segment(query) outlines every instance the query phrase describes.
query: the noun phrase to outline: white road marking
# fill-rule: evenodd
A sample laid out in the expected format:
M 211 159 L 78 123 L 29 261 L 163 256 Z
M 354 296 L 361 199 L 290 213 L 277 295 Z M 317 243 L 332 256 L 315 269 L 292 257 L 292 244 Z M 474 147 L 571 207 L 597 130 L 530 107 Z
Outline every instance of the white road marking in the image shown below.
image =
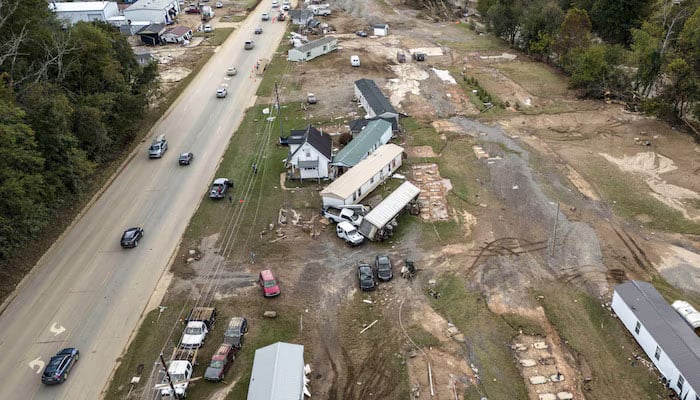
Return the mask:
M 33 370 L 37 367 L 36 374 L 40 374 L 44 367 L 45 363 L 45 362 L 41 360 L 41 357 L 37 357 L 37 358 L 28 363 L 29 367 Z
M 50 332 L 54 334 L 54 336 L 57 336 L 66 331 L 66 328 L 65 328 L 57 323 L 55 321 L 50 328 Z

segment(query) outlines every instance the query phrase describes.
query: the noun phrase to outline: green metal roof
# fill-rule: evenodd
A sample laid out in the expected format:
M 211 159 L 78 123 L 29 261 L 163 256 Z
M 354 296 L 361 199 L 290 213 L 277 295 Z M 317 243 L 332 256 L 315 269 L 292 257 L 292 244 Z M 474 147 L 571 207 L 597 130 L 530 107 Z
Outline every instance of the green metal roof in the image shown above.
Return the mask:
M 332 164 L 347 167 L 353 167 L 367 156 L 374 147 L 377 148 L 385 143 L 380 142 L 381 137 L 387 130 L 391 132 L 392 124 L 383 120 L 374 120 L 369 123 L 358 135 L 333 157 Z

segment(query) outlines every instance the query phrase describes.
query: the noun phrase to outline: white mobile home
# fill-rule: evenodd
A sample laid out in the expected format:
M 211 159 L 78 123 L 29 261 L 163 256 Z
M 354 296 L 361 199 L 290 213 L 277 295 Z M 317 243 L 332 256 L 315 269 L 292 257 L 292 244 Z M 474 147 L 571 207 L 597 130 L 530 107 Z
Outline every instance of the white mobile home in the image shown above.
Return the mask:
M 398 120 L 398 113 L 381 91 L 373 80 L 363 78 L 354 82 L 354 94 L 359 103 L 365 110 L 367 114 L 367 118 L 373 118 L 377 117 L 386 118 L 394 118 Z
M 373 27 L 373 31 L 375 36 L 387 36 L 389 31 L 389 27 L 388 24 L 375 24 Z
M 387 144 L 380 147 L 366 158 L 342 175 L 321 191 L 323 206 L 329 206 L 336 207 L 342 205 L 348 205 L 357 204 L 396 171 L 402 165 L 403 148 L 394 144 Z
M 362 130 L 332 158 L 331 166 L 335 167 L 337 172 L 344 172 L 345 170 L 354 166 L 381 146 L 388 143 L 391 139 L 393 135 L 392 128 L 392 124 L 384 120 L 378 119 L 368 123 L 366 127 Z
M 320 56 L 331 52 L 332 51 L 337 50 L 337 38 L 328 36 L 322 38 L 305 44 L 297 48 L 293 48 L 288 51 L 288 61 L 293 61 L 297 62 L 302 61 L 308 61 Z
M 49 7 L 55 14 L 58 20 L 66 21 L 72 25 L 82 21 L 86 22 L 97 21 L 107 22 L 111 18 L 119 16 L 119 10 L 116 2 L 102 1 L 78 1 L 76 2 L 53 2 L 49 3 Z
M 123 11 L 124 16 L 129 22 L 138 21 L 148 21 L 152 24 L 169 24 L 173 23 L 177 15 L 180 11 L 179 0 L 138 0 Z
M 667 302 L 651 284 L 633 280 L 615 287 L 612 303 L 613 310 L 662 375 L 662 380 L 667 386 L 675 391 L 681 399 L 696 400 L 700 397 L 700 340 L 691 327 Z
M 305 347 L 301 345 L 279 342 L 257 349 L 256 348 L 247 396 L 247 400 L 304 400 L 305 380 L 303 353 Z

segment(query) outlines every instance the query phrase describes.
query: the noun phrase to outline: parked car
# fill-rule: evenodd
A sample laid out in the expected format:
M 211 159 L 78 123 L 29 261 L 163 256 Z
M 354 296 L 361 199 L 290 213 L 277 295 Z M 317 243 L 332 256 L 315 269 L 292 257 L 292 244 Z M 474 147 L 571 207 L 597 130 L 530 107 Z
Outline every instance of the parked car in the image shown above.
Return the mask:
M 223 87 L 219 87 L 216 92 L 216 97 L 219 98 L 225 98 L 227 95 L 227 90 L 226 88 L 222 86 Z
M 229 187 L 233 187 L 233 182 L 229 181 L 229 179 L 225 178 L 218 178 L 214 180 L 210 189 L 209 196 L 211 198 L 217 199 L 220 198 L 224 198 L 227 191 Z
M 121 237 L 120 244 L 122 248 L 132 248 L 137 247 L 140 239 L 144 236 L 144 232 L 143 228 L 139 227 L 133 227 L 126 230 Z
M 359 56 L 356 55 L 352 55 L 350 58 L 351 66 L 354 67 L 359 67 L 361 64 Z
M 245 50 L 250 50 L 254 48 L 254 44 L 253 40 L 249 40 L 245 42 L 244 47 Z
M 153 140 L 148 152 L 150 158 L 161 158 L 168 149 L 168 144 L 164 134 L 160 134 L 157 138 Z
M 273 8 L 275 8 L 279 7 L 279 1 L 277 0 L 273 0 L 271 4 L 272 9 Z
M 205 24 L 203 28 L 203 32 L 208 33 L 212 32 L 212 30 L 213 30 L 211 25 L 209 24 Z
M 193 5 L 192 5 L 184 11 L 187 14 L 200 14 L 201 12 L 200 8 Z
M 291 7 L 290 8 L 290 4 L 283 4 L 281 8 L 284 11 L 289 11 Z
M 270 17 L 269 13 L 262 13 L 261 16 L 261 20 L 263 21 L 267 21 L 271 18 Z
M 317 103 L 317 99 L 315 95 L 312 93 L 308 93 L 307 96 L 307 100 L 308 104 L 315 104 Z
M 361 263 L 358 267 L 357 272 L 358 270 L 358 277 L 360 288 L 361 290 L 366 291 L 375 290 L 375 284 L 374 273 L 370 265 L 365 263 Z
M 357 246 L 363 243 L 364 238 L 350 222 L 345 221 L 339 222 L 336 226 L 336 232 L 337 236 L 352 246 Z
M 227 75 L 230 76 L 235 76 L 237 73 L 237 69 L 234 67 L 232 66 L 227 69 Z
M 219 381 L 223 380 L 226 372 L 232 365 L 235 359 L 235 349 L 229 344 L 221 344 L 217 350 L 213 355 L 204 375 L 204 379 L 211 381 Z
M 178 160 L 179 165 L 190 165 L 193 159 L 193 153 L 189 152 L 184 152 L 186 153 L 181 153 Z
M 258 283 L 262 289 L 265 297 L 273 297 L 278 296 L 281 292 L 278 284 L 275 278 L 270 270 L 264 270 L 259 273 Z
M 369 35 L 364 31 L 356 31 L 356 33 L 355 34 L 360 37 L 366 37 Z
M 260 27 L 256 27 L 254 31 L 255 34 L 261 34 L 263 33 L 263 29 Z
M 65 348 L 52 357 L 51 358 L 44 369 L 41 379 L 43 383 L 49 385 L 62 383 L 67 379 L 70 372 L 79 358 L 79 350 L 75 348 Z
M 242 346 L 244 334 L 248 331 L 248 324 L 246 318 L 242 317 L 232 317 L 229 322 L 224 333 L 224 339 L 223 343 L 232 345 L 236 349 L 240 349 Z
M 219 1 L 220 2 L 217 2 L 215 6 L 217 7 L 215 8 L 223 8 L 224 4 L 223 3 Z
M 181 339 L 180 348 L 187 349 L 195 349 L 199 348 L 203 346 L 207 335 L 209 331 L 204 321 L 191 321 L 187 323 L 185 328 Z
M 390 281 L 393 277 L 392 265 L 389 257 L 385 255 L 377 255 L 375 258 L 375 265 L 378 279 L 384 281 Z

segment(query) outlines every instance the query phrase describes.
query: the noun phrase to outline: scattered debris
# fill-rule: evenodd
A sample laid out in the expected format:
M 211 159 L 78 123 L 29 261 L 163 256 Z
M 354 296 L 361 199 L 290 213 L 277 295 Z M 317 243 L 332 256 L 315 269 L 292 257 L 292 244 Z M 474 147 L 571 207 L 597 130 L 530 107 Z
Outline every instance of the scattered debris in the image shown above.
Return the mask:
M 263 314 L 264 317 L 269 318 L 276 318 L 277 316 L 277 312 L 275 311 L 265 311 Z
M 379 320 L 375 320 L 366 327 L 360 332 L 360 334 L 364 333 L 366 331 L 376 324 L 378 321 Z

